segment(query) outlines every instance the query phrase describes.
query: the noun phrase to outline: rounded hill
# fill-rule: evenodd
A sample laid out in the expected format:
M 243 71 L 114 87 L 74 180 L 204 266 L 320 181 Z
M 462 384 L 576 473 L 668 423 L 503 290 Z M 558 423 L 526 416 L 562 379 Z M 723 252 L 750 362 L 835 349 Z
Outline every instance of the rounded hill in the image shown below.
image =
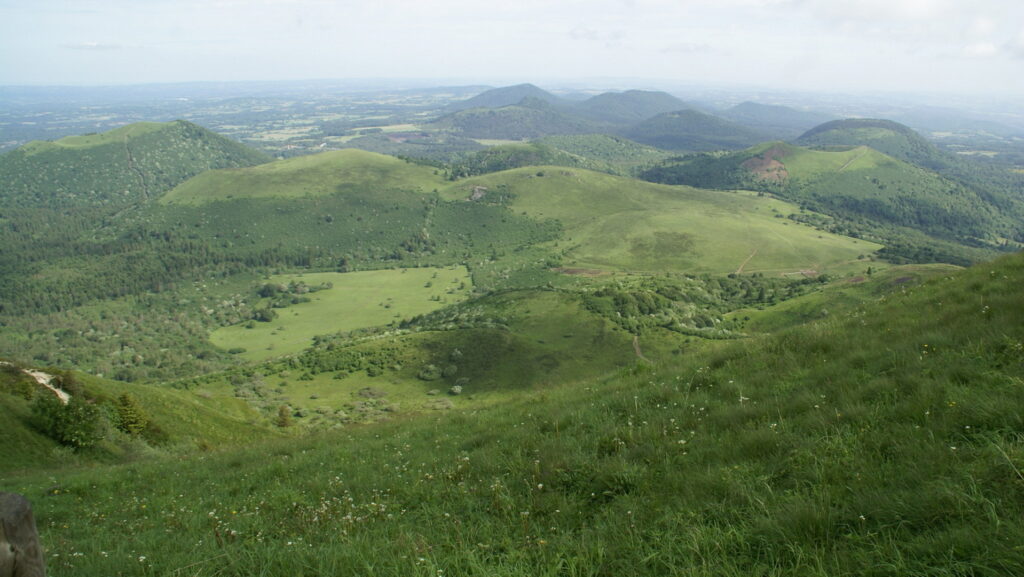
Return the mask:
M 946 166 L 948 162 L 943 153 L 912 129 L 902 124 L 890 120 L 880 119 L 844 119 L 824 123 L 806 132 L 794 142 L 799 145 L 818 148 L 868 146 L 895 158 L 933 170 Z
M 167 193 L 160 201 L 165 204 L 186 204 L 195 205 L 236 198 L 280 198 L 324 196 L 350 188 L 371 189 L 429 190 L 443 183 L 443 179 L 432 168 L 407 162 L 398 158 L 356 149 L 347 149 L 291 158 L 253 167 L 212 171 L 200 175 L 184 183 Z
M 107 206 L 115 208 L 141 200 L 154 198 L 191 177 L 209 169 L 251 166 L 270 160 L 264 154 L 189 122 L 179 120 L 167 123 L 134 123 L 103 133 L 66 137 L 53 142 L 35 141 L 0 157 L 0 179 L 5 185 L 0 197 L 17 206 Z

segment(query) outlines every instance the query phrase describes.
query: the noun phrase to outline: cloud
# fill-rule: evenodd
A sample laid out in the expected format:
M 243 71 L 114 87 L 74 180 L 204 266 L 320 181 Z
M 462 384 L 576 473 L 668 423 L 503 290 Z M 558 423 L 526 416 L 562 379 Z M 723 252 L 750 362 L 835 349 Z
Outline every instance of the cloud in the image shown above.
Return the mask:
M 995 44 L 991 42 L 978 42 L 967 45 L 964 49 L 964 54 L 969 57 L 980 58 L 985 58 L 994 56 L 998 54 L 999 50 Z
M 670 45 L 662 49 L 662 53 L 704 54 L 714 52 L 714 48 L 708 44 L 700 43 L 683 42 Z
M 600 43 L 607 47 L 613 47 L 619 45 L 626 36 L 625 32 L 621 30 L 612 30 L 602 31 L 591 28 L 577 27 L 570 30 L 570 37 L 575 40 L 579 40 Z
M 997 32 L 998 27 L 996 22 L 987 16 L 977 16 L 968 28 L 967 31 L 968 36 L 972 38 L 987 38 Z
M 1024 60 L 1024 29 L 1022 29 L 1014 40 L 1011 41 L 1008 46 L 1008 51 L 1011 56 L 1016 59 L 1020 59 Z
M 836 2 L 832 0 L 795 0 L 794 4 L 823 19 L 841 22 L 882 22 L 887 21 L 916 22 L 948 17 L 956 11 L 949 0 L 858 0 L 858 2 Z
M 62 45 L 66 48 L 75 50 L 98 51 L 103 51 L 120 50 L 122 46 L 115 43 L 107 43 L 91 41 L 85 41 L 87 42 L 70 43 Z

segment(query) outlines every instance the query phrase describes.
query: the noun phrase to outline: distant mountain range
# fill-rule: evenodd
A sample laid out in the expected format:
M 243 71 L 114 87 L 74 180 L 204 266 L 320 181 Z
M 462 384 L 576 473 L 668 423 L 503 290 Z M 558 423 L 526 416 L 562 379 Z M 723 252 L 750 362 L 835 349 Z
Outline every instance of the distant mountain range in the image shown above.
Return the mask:
M 492 89 L 449 107 L 451 113 L 438 120 L 432 127 L 453 131 L 460 136 L 483 139 L 514 140 L 569 134 L 604 133 L 625 137 L 640 143 L 672 151 L 702 151 L 724 149 L 741 149 L 766 140 L 793 138 L 809 128 L 831 118 L 826 115 L 783 107 L 744 103 L 718 116 L 697 110 L 694 106 L 665 92 L 636 90 L 602 93 L 582 101 L 565 99 L 530 84 Z
M 818 112 L 801 110 L 779 105 L 768 105 L 748 101 L 735 106 L 720 113 L 722 117 L 745 126 L 771 135 L 775 139 L 789 140 L 797 137 L 806 131 L 821 124 L 836 119 L 831 115 Z

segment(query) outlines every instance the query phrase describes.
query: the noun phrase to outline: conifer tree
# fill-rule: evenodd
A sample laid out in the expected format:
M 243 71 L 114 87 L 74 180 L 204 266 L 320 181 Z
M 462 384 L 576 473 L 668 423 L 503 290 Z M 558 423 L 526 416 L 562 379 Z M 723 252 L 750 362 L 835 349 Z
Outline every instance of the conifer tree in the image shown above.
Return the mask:
M 118 419 L 117 427 L 122 431 L 133 436 L 140 435 L 149 423 L 149 417 L 136 398 L 132 395 L 127 393 L 122 393 L 118 398 L 115 405 Z

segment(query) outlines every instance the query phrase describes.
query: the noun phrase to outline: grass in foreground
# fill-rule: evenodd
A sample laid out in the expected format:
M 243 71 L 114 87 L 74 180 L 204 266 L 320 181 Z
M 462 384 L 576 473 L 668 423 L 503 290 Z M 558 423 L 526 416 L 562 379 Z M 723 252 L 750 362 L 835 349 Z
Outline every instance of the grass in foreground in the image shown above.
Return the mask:
M 252 449 L 52 475 L 6 476 L 0 486 L 26 494 L 33 502 L 53 575 L 312 575 L 358 573 L 378 575 L 875 575 L 996 576 L 1024 574 L 1024 418 L 1024 309 L 1018 289 L 1024 279 L 1024 259 L 1016 256 L 934 281 L 847 314 L 756 341 L 728 343 L 675 364 L 631 371 L 585 387 L 553 389 L 501 408 L 409 420 L 298 441 L 268 443 Z

